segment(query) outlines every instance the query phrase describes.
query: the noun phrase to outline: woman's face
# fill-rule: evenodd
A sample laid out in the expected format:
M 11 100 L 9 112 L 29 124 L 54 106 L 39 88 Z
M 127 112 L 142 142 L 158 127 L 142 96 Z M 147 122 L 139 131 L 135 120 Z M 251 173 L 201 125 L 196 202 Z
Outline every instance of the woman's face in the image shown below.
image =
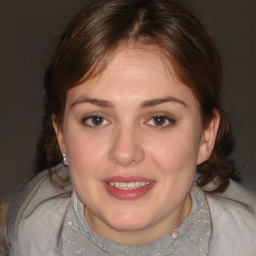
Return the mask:
M 207 137 L 203 131 L 197 102 L 190 89 L 176 79 L 172 73 L 171 68 L 157 50 L 152 47 L 144 48 L 127 47 L 119 49 L 103 73 L 68 91 L 62 131 L 55 126 L 61 150 L 67 155 L 72 180 L 76 193 L 85 206 L 85 216 L 92 229 L 101 236 L 108 238 L 120 243 L 133 244 L 138 244 L 147 242 L 168 234 L 180 225 L 191 209 L 190 191 L 196 171 L 196 166 L 209 157 Z

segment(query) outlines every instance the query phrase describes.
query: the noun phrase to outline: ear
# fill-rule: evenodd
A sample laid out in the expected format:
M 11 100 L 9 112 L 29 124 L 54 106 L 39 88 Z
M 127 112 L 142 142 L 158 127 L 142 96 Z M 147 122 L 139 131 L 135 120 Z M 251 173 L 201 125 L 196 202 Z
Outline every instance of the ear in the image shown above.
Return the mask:
M 63 156 L 65 154 L 66 156 L 66 150 L 64 138 L 63 130 L 57 122 L 56 117 L 55 115 L 52 115 L 52 124 L 56 134 L 56 136 L 59 146 L 60 149 Z M 68 165 L 67 159 L 64 163 L 66 165 Z
M 197 161 L 197 165 L 199 165 L 209 159 L 211 155 L 214 148 L 216 138 L 219 126 L 220 120 L 220 115 L 218 111 L 216 110 L 213 111 L 213 116 L 210 122 L 206 128 L 203 131 L 201 139 L 198 157 Z

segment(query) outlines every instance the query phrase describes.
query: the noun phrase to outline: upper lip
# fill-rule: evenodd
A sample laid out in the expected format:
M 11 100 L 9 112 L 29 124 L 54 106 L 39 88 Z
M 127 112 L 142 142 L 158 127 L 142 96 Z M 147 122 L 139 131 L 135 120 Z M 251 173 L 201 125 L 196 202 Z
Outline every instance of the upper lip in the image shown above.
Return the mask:
M 104 180 L 104 182 L 110 183 L 111 182 L 127 182 L 125 183 L 134 182 L 152 182 L 150 183 L 154 182 L 154 180 L 145 178 L 144 177 L 136 176 L 112 176 L 114 177 L 110 177 Z

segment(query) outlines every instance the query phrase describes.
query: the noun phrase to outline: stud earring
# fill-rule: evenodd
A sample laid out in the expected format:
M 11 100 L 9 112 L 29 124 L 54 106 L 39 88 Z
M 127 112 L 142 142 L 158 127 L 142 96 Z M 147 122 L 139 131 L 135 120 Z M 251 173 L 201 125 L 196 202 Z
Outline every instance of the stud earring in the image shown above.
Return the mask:
M 63 161 L 64 165 L 67 165 L 67 161 L 68 161 L 67 157 L 65 153 L 63 153 Z

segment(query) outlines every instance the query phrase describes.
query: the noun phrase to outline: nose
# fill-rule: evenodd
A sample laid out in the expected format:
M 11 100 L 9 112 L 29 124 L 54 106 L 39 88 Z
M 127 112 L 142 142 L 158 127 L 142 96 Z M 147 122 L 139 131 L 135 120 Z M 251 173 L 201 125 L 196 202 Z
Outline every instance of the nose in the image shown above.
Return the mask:
M 109 157 L 111 161 L 124 167 L 132 166 L 135 165 L 139 163 L 143 160 L 145 156 L 144 151 L 139 139 L 138 138 L 139 136 L 136 132 L 134 128 L 127 129 L 121 129 L 121 128 L 115 133 L 109 153 Z

